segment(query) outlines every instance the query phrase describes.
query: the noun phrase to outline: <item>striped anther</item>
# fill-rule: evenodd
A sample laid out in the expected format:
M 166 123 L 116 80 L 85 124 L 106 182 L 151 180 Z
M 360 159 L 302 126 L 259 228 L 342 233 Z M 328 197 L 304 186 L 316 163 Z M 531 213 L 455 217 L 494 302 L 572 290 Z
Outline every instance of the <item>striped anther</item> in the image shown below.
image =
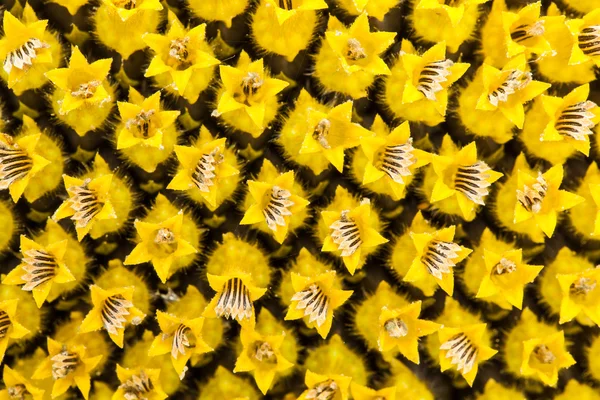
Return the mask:
M 4 71 L 9 75 L 13 67 L 22 70 L 28 70 L 33 64 L 34 60 L 37 56 L 38 49 L 47 48 L 50 46 L 35 38 L 31 38 L 18 48 L 8 53 L 4 61 L 3 66 Z
M 13 183 L 26 177 L 33 167 L 33 161 L 26 151 L 22 149 L 16 144 L 15 144 L 10 136 L 4 135 L 5 142 L 0 140 L 0 189 L 6 189 Z
M 387 146 L 381 154 L 379 159 L 378 168 L 385 173 L 394 181 L 401 184 L 404 184 L 403 177 L 413 175 L 409 168 L 417 161 L 417 160 L 413 153 L 412 138 L 410 138 L 405 144 L 397 145 Z
M 75 353 L 70 352 L 64 348 L 61 352 L 55 355 L 51 358 L 52 364 L 52 375 L 54 380 L 61 379 L 65 377 L 75 370 L 79 366 L 80 362 L 79 356 Z
M 27 273 L 20 278 L 25 281 L 25 283 L 21 290 L 30 291 L 39 286 L 54 279 L 56 275 L 58 266 L 55 257 L 44 250 L 36 249 L 31 249 L 23 252 L 22 266 L 21 268 Z
M 147 374 L 142 370 L 139 375 L 134 375 L 128 380 L 120 386 L 123 390 L 125 400 L 141 400 L 148 399 L 148 395 L 154 388 L 154 386 Z
M 600 55 L 600 25 L 594 25 L 582 29 L 578 36 L 578 45 L 584 54 L 591 57 Z
M 312 284 L 307 288 L 299 292 L 295 293 L 291 300 L 298 302 L 296 306 L 296 310 L 304 310 L 304 315 L 309 317 L 309 322 L 315 322 L 320 327 L 325 323 L 329 306 L 329 298 L 317 284 Z
M 213 180 L 216 176 L 215 172 L 216 166 L 223 161 L 224 156 L 219 151 L 221 150 L 217 146 L 212 152 L 201 156 L 191 177 L 191 179 L 194 184 L 201 192 L 208 193 L 214 184 Z
M 594 134 L 592 130 L 595 124 L 593 121 L 595 114 L 589 110 L 591 110 L 597 107 L 595 103 L 591 101 L 586 101 L 571 105 L 564 109 L 555 123 L 555 128 L 560 135 L 569 137 L 575 140 L 585 141 L 587 136 Z
M 450 358 L 453 365 L 456 365 L 458 371 L 464 375 L 471 371 L 476 362 L 478 351 L 467 336 L 463 333 L 460 333 L 444 343 L 440 346 L 440 350 L 447 350 L 446 358 Z
M 479 161 L 475 163 L 476 164 L 459 166 L 457 170 L 454 182 L 454 188 L 466 196 L 470 200 L 479 205 L 485 205 L 484 199 L 489 193 L 488 187 L 489 188 L 491 184 L 488 180 L 490 176 L 487 172 L 492 169 L 483 161 Z
M 498 106 L 500 102 L 504 103 L 508 101 L 508 97 L 512 94 L 526 87 L 532 80 L 532 73 L 519 70 L 512 70 L 500 85 L 488 94 L 488 99 L 491 104 L 495 106 Z
M 0 310 L 0 340 L 5 338 L 12 323 L 8 315 L 4 310 Z
M 442 279 L 442 275 L 445 274 L 450 273 L 455 265 L 454 259 L 458 258 L 458 253 L 461 249 L 461 247 L 455 243 L 436 240 L 432 240 L 428 245 L 427 250 L 421 258 L 421 260 L 429 273 L 438 279 Z
M 174 359 L 177 359 L 179 354 L 185 355 L 187 348 L 191 347 L 187 334 L 192 331 L 189 327 L 183 324 L 180 324 L 175 331 L 173 335 L 173 340 L 172 345 L 171 354 Z
M 103 208 L 104 204 L 99 201 L 97 193 L 93 190 L 89 189 L 88 186 L 91 181 L 88 177 L 81 186 L 74 186 L 67 189 L 71 196 L 70 203 L 71 208 L 75 211 L 74 215 L 70 218 L 75 222 L 77 228 L 85 228 L 91 221 Z
M 133 307 L 133 304 L 122 296 L 117 294 L 109 297 L 105 300 L 101 313 L 101 317 L 104 328 L 111 334 L 117 335 L 117 329 L 123 329 L 125 324 L 127 321 L 126 316 L 131 313 L 127 310 Z
M 277 186 L 273 186 L 269 201 L 263 210 L 267 225 L 271 230 L 276 231 L 278 226 L 285 226 L 286 222 L 284 217 L 293 215 L 289 209 L 296 203 L 290 200 L 291 195 L 290 191 L 281 188 Z
M 222 316 L 240 321 L 251 318 L 253 314 L 253 305 L 250 297 L 250 293 L 248 289 L 240 278 L 232 278 L 226 282 L 221 293 L 215 308 L 216 315 L 220 317 Z
M 436 100 L 436 94 L 444 89 L 442 83 L 446 82 L 448 77 L 451 73 L 450 68 L 455 64 L 451 59 L 435 61 L 425 65 L 421 71 L 419 77 L 417 89 L 428 99 L 434 101 Z
M 347 210 L 342 211 L 340 219 L 333 223 L 329 228 L 332 230 L 331 235 L 333 242 L 337 245 L 342 257 L 350 256 L 356 252 L 362 243 L 362 241 L 359 227 L 353 219 L 348 216 L 349 211 Z
M 520 43 L 537 36 L 543 35 L 545 31 L 544 20 L 539 20 L 532 24 L 522 24 L 512 29 L 510 35 L 512 40 L 517 43 Z

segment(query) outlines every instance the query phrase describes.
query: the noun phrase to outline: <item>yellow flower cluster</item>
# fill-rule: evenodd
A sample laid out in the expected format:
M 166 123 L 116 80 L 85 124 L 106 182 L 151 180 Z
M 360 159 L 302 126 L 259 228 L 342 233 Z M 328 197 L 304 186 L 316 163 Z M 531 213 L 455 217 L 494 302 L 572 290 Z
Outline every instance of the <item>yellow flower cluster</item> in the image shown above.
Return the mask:
M 189 0 L 185 2 L 151 0 L 17 0 L 7 2 L 0 17 L 0 362 L 0 399 L 186 399 L 381 400 L 450 398 L 600 400 L 600 246 L 599 93 L 596 81 L 600 64 L 600 0 L 521 1 L 511 0 Z

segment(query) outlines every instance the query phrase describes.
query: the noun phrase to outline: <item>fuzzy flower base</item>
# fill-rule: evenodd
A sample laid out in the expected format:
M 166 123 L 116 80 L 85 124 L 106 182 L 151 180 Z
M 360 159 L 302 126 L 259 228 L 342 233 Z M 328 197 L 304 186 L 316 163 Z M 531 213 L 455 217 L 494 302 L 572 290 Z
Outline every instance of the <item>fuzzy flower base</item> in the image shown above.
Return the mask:
M 405 400 L 600 400 L 600 139 L 600 91 L 595 79 L 600 62 L 600 0 L 515 1 L 511 0 L 5 0 L 0 17 L 0 400 Z

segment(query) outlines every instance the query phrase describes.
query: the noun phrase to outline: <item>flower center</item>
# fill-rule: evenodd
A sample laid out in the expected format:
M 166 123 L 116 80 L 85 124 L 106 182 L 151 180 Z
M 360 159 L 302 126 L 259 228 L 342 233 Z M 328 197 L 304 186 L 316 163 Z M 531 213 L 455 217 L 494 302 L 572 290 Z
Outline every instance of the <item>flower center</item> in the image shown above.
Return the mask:
M 335 381 L 331 379 L 329 379 L 320 383 L 319 383 L 307 392 L 305 398 L 311 400 L 331 400 L 335 397 L 338 392 L 339 387 Z
M 377 168 L 384 172 L 394 181 L 401 184 L 404 184 L 403 177 L 413 175 L 409 168 L 417 161 L 416 157 L 412 153 L 414 149 L 412 145 L 412 137 L 407 142 L 401 145 L 386 146 L 378 155 Z
M 171 40 L 169 48 L 169 55 L 170 59 L 174 61 L 176 65 L 176 70 L 184 70 L 188 68 L 191 64 L 188 59 L 189 55 L 188 47 L 187 47 L 190 41 L 190 38 L 186 36 L 186 37 Z
M 313 133 L 313 138 L 325 149 L 330 149 L 331 147 L 327 140 L 331 126 L 331 122 L 327 119 L 323 118 L 315 127 Z
M 436 93 L 441 91 L 444 89 L 442 83 L 447 81 L 447 77 L 451 74 L 450 67 L 452 67 L 454 63 L 451 59 L 446 59 L 432 62 L 425 65 L 419 75 L 417 90 L 418 90 L 428 99 L 434 101 L 436 100 Z
M 456 366 L 458 371 L 464 375 L 471 371 L 475 363 L 477 357 L 478 351 L 469 338 L 464 333 L 460 333 L 444 343 L 440 346 L 440 350 L 447 350 L 445 358 L 451 358 L 451 363 Z
M 278 4 L 281 9 L 289 10 L 293 10 L 295 5 L 294 4 L 295 1 L 293 0 L 279 0 Z
M 25 396 L 30 395 L 24 384 L 17 384 L 15 385 L 7 388 L 7 391 L 10 399 L 19 400 L 23 400 L 27 397 Z
M 137 2 L 136 0 L 113 0 L 113 5 L 117 6 L 116 7 L 124 9 L 129 10 L 136 8 Z
M 538 361 L 543 364 L 552 364 L 556 359 L 556 357 L 546 345 L 542 344 L 535 347 L 532 354 L 537 360 Z
M 222 291 L 219 297 L 215 310 L 216 315 L 220 317 L 223 316 L 228 319 L 235 319 L 241 322 L 245 319 L 250 319 L 253 314 L 253 306 L 250 297 L 250 292 L 243 282 L 240 278 L 232 278 L 225 283 Z
M 571 284 L 570 289 L 570 293 L 574 295 L 580 296 L 584 296 L 595 289 L 597 284 L 596 280 L 589 278 L 585 277 L 581 277 Z
M 405 337 L 408 333 L 408 328 L 406 324 L 401 319 L 397 318 L 393 318 L 385 322 L 384 327 L 389 336 L 393 338 L 398 338 Z
M 76 228 L 81 228 L 86 227 L 95 216 L 102 210 L 104 203 L 99 201 L 96 191 L 89 189 L 88 186 L 92 179 L 86 178 L 82 186 L 76 186 L 67 188 L 71 195 L 70 202 L 70 206 L 75 212 L 71 218 L 76 224 Z
M 360 230 L 356 222 L 348 216 L 350 210 L 345 210 L 341 212 L 340 219 L 333 223 L 329 228 L 332 230 L 331 237 L 334 243 L 338 245 L 338 250 L 342 252 L 341 255 L 343 257 L 350 256 L 356 252 L 362 243 Z
M 5 310 L 0 310 L 0 340 L 4 339 L 7 335 L 9 329 L 11 325 L 12 324 L 7 312 L 3 311 Z
M 592 129 L 595 125 L 593 121 L 595 114 L 589 111 L 597 106 L 593 101 L 584 101 L 566 107 L 561 113 L 555 124 L 555 128 L 559 134 L 569 137 L 575 140 L 585 141 L 587 136 L 592 135 L 593 133 Z
M 520 43 L 537 36 L 543 35 L 545 31 L 544 20 L 539 20 L 532 24 L 521 24 L 511 29 L 510 35 L 512 40 L 517 43 Z
M 44 250 L 38 249 L 30 249 L 24 252 L 23 251 L 22 268 L 27 273 L 20 278 L 25 281 L 25 283 L 21 290 L 30 291 L 43 284 L 52 280 L 56 275 L 58 266 L 55 257 Z
M 173 341 L 172 345 L 171 354 L 174 359 L 177 359 L 179 354 L 186 355 L 186 348 L 195 347 L 193 340 L 193 335 L 190 328 L 184 324 L 180 324 L 177 328 L 173 335 Z
M 278 226 L 285 226 L 286 222 L 284 217 L 293 215 L 289 209 L 296 203 L 290 200 L 291 195 L 290 191 L 281 188 L 277 186 L 273 186 L 272 190 L 269 196 L 269 200 L 263 210 L 267 225 L 272 231 L 276 231 Z
M 119 387 L 123 388 L 124 395 L 125 400 L 142 400 L 148 398 L 147 394 L 151 392 L 154 388 L 153 384 L 150 379 L 144 371 L 141 371 L 139 375 L 134 375 Z
M 10 136 L 3 134 L 4 141 L 0 139 L 0 189 L 6 189 L 13 183 L 24 178 L 31 170 L 33 166 L 33 161 L 26 151 L 20 148 L 13 140 Z
M 298 310 L 304 310 L 304 316 L 309 316 L 309 322 L 316 322 L 319 327 L 326 321 L 328 309 L 329 309 L 329 298 L 323 291 L 320 286 L 316 284 L 312 284 L 307 288 L 299 292 L 295 293 L 291 300 L 294 301 L 298 301 L 296 308 Z
M 236 93 L 234 97 L 237 99 L 243 98 L 243 101 L 237 100 L 240 102 L 250 107 L 250 101 L 254 99 L 258 94 L 260 90 L 264 83 L 263 79 L 258 73 L 254 72 L 249 72 L 241 79 L 241 93 Z
M 519 70 L 512 70 L 501 84 L 495 89 L 488 94 L 488 100 L 492 105 L 497 107 L 500 102 L 507 103 L 509 95 L 510 95 L 526 87 L 532 80 L 532 76 L 531 72 L 526 72 Z
M 358 40 L 354 38 L 350 38 L 347 42 L 346 51 L 346 56 L 348 60 L 355 61 L 366 59 L 367 55 L 364 49 L 361 44 Z
M 79 356 L 75 353 L 70 352 L 64 347 L 62 351 L 51 358 L 52 364 L 52 375 L 54 380 L 56 380 L 64 378 L 76 369 L 80 363 Z
M 155 252 L 161 256 L 167 256 L 173 253 L 177 250 L 177 239 L 175 233 L 170 230 L 166 228 L 159 228 L 156 232 L 152 247 Z
M 76 98 L 84 99 L 88 99 L 92 97 L 95 93 L 97 88 L 101 85 L 101 81 L 97 80 L 93 80 L 79 85 L 75 91 L 71 91 L 71 95 Z
M 273 349 L 271 345 L 267 342 L 255 342 L 254 345 L 253 357 L 257 360 L 261 362 L 272 363 L 276 363 L 277 358 Z
M 493 270 L 494 275 L 500 275 L 509 274 L 515 272 L 517 268 L 516 264 L 512 261 L 505 258 L 502 258 L 498 264 L 497 264 Z
M 591 57 L 600 55 L 600 25 L 594 25 L 582 29 L 578 37 L 578 45 L 584 54 Z
M 457 253 L 461 250 L 460 246 L 452 242 L 447 242 L 433 239 L 429 243 L 427 249 L 421 259 L 427 270 L 430 274 L 439 279 L 442 279 L 442 274 L 450 273 L 455 265 L 457 264 L 452 260 L 459 257 Z
M 216 147 L 211 153 L 202 155 L 196 166 L 191 178 L 192 181 L 201 192 L 207 193 L 210 191 L 210 187 L 214 185 L 213 178 L 215 178 L 215 170 L 217 165 L 223 162 L 225 156 L 220 151 L 219 147 Z
M 155 114 L 155 110 L 142 110 L 135 118 L 128 120 L 125 126 L 129 130 L 134 125 L 136 129 L 135 137 L 140 137 L 144 139 L 154 136 L 154 132 L 150 133 L 152 118 Z
M 8 74 L 10 73 L 13 67 L 21 70 L 26 71 L 33 65 L 34 60 L 37 56 L 38 49 L 49 48 L 50 46 L 36 38 L 30 38 L 20 47 L 8 53 L 4 61 L 3 66 L 4 71 Z
M 131 313 L 127 310 L 133 307 L 133 304 L 121 295 L 115 295 L 107 298 L 104 303 L 101 313 L 101 319 L 104 327 L 110 334 L 117 335 L 117 329 L 124 329 L 126 322 L 126 316 Z
M 526 210 L 530 212 L 537 213 L 541 211 L 543 201 L 546 195 L 548 188 L 547 183 L 544 178 L 540 171 L 536 180 L 536 181 L 531 188 L 525 184 L 523 191 L 517 190 L 517 200 Z

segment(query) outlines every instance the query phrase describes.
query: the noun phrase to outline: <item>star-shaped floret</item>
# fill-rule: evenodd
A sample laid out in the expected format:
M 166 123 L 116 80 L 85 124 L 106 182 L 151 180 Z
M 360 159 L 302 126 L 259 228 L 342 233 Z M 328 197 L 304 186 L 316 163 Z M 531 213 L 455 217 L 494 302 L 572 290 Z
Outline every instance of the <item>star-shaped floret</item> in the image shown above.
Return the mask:
M 561 369 L 570 367 L 576 363 L 575 359 L 571 355 L 566 348 L 563 330 L 545 337 L 529 339 L 523 342 L 523 353 L 521 369 L 520 371 L 523 376 L 530 377 L 535 377 L 548 386 L 556 386 L 558 379 L 558 373 Z
M 482 343 L 482 337 L 486 329 L 486 324 L 475 324 L 459 328 L 443 327 L 438 331 L 439 340 L 441 344 L 439 355 L 440 366 L 442 371 L 454 368 L 462 375 L 471 387 L 478 371 L 479 364 L 489 359 L 498 352 Z
M 330 232 L 325 238 L 321 251 L 328 252 L 334 252 L 341 257 L 348 271 L 353 275 L 357 268 L 361 268 L 364 264 L 365 258 L 362 253 L 365 249 L 379 246 L 389 241 L 371 227 L 372 222 L 371 218 L 371 205 L 369 199 L 363 199 L 358 207 L 350 210 L 344 210 L 340 213 L 331 211 L 322 211 L 321 215 L 327 226 Z
M 600 268 L 595 268 L 572 274 L 560 274 L 556 276 L 560 286 L 562 294 L 562 299 L 560 311 L 560 319 L 559 323 L 569 322 L 581 313 L 583 313 L 597 325 L 600 326 Z
M 339 400 L 349 400 L 350 385 L 352 378 L 347 376 L 331 374 L 323 375 L 307 370 L 305 377 L 305 384 L 308 388 L 299 396 L 297 400 L 314 400 L 319 399 L 319 397 L 327 399 L 327 398 Z
M 380 352 L 386 352 L 394 350 L 398 351 L 408 359 L 417 364 L 421 363 L 418 350 L 418 342 L 420 337 L 432 334 L 438 331 L 440 325 L 431 321 L 419 319 L 421 311 L 421 301 L 417 301 L 401 308 L 395 308 L 391 309 L 385 306 L 383 307 L 379 316 L 379 329 L 378 344 Z
M 455 231 L 455 226 L 441 229 L 431 233 L 410 233 L 412 239 L 417 252 L 409 270 L 403 280 L 409 282 L 413 282 L 423 280 L 428 273 L 435 279 L 438 284 L 448 295 L 452 296 L 454 288 L 454 268 L 456 264 L 465 259 L 472 251 L 472 250 L 459 245 L 453 242 Z
M 253 125 L 251 130 L 243 129 L 256 136 L 260 135 L 275 116 L 270 109 L 274 101 L 276 107 L 278 94 L 289 85 L 287 82 L 270 77 L 264 66 L 264 62 L 262 58 L 252 62 L 247 53 L 242 52 L 236 66 L 220 65 L 220 74 L 224 89 L 217 101 L 217 106 L 214 115 L 221 116 L 225 114 L 236 115 L 242 114 L 244 118 L 249 120 Z M 227 123 L 234 123 L 225 115 Z
M 63 260 L 68 244 L 67 240 L 52 243 L 46 246 L 41 245 L 21 234 L 21 247 L 22 259 L 20 264 L 16 267 L 3 279 L 2 284 L 15 285 L 22 285 L 22 290 L 31 291 L 38 308 L 42 306 L 48 296 L 53 285 L 71 282 L 75 280 L 68 267 Z
M 3 372 L 3 381 L 7 389 L 0 391 L 0 398 L 5 399 L 25 399 L 25 396 L 31 396 L 35 400 L 43 400 L 44 398 L 45 391 L 35 386 L 27 379 L 15 370 L 5 365 Z
M 552 237 L 557 223 L 558 213 L 566 210 L 584 201 L 584 198 L 564 190 L 558 190 L 563 180 L 563 165 L 556 165 L 543 174 L 539 172 L 536 178 L 523 171 L 518 170 L 518 187 L 516 195 L 518 200 L 515 206 L 514 213 L 514 224 L 532 219 L 535 223 L 548 237 Z
M 46 75 L 51 82 L 60 89 L 64 91 L 64 97 L 60 100 L 58 110 L 60 114 L 65 115 L 74 110 L 90 105 L 99 105 L 112 101 L 112 96 L 104 87 L 112 62 L 111 58 L 98 60 L 92 63 L 89 63 L 77 46 L 73 46 L 69 66 L 65 68 L 58 68 L 47 72 Z
M 93 306 L 92 310 L 87 314 L 79 329 L 81 333 L 96 331 L 102 328 L 106 330 L 114 343 L 123 348 L 124 333 L 125 329 L 128 325 L 139 325 L 146 315 L 133 304 L 133 295 L 135 288 L 132 286 L 128 287 L 114 288 L 106 290 L 96 285 L 91 285 L 90 289 Z
M 524 263 L 522 259 L 522 250 L 518 249 L 506 251 L 501 254 L 498 254 L 492 250 L 484 249 L 484 260 L 487 273 L 482 280 L 476 298 L 483 298 L 496 295 L 500 295 L 513 306 L 522 309 L 524 287 L 529 283 L 533 282 L 544 266 L 529 265 Z
M 183 212 L 181 209 L 176 215 L 158 223 L 152 223 L 136 220 L 134 224 L 140 239 L 140 241 L 124 261 L 124 265 L 134 265 L 147 262 L 151 262 L 157 274 L 163 283 L 170 277 L 171 271 L 171 266 L 175 259 L 196 253 L 198 252 L 190 243 L 183 238 L 183 232 L 182 228 L 183 220 Z
M 431 154 L 413 147 L 409 124 L 408 122 L 404 122 L 393 130 L 385 137 L 366 136 L 360 139 L 361 147 L 368 160 L 364 172 L 362 184 L 366 185 L 383 179 L 392 189 L 397 199 L 401 198 L 404 192 L 406 186 L 405 177 L 410 176 L 415 174 L 417 169 L 428 164 L 431 159 Z
M 117 364 L 116 371 L 120 384 L 117 390 L 112 397 L 113 400 L 122 399 L 127 399 L 161 400 L 169 397 L 162 388 L 160 376 L 161 369 L 137 368 L 124 368 Z
M 521 130 L 523 127 L 525 117 L 524 104 L 532 100 L 547 90 L 551 86 L 549 83 L 533 80 L 532 74 L 528 69 L 527 60 L 523 54 L 512 59 L 500 70 L 491 65 L 484 63 L 482 67 L 483 91 L 477 102 L 476 110 L 493 111 L 498 110 L 509 120 Z
M 589 137 L 594 133 L 594 127 L 600 120 L 600 109 L 596 104 L 588 99 L 590 89 L 589 88 L 589 83 L 576 88 L 563 98 L 552 96 L 541 96 L 542 104 L 545 112 L 549 118 L 548 122 L 540 136 L 540 140 L 552 142 L 563 141 L 567 142 L 572 145 L 575 149 L 588 156 L 590 148 L 590 141 Z
M 253 324 L 255 320 L 254 302 L 264 295 L 268 289 L 256 286 L 250 274 L 240 272 L 223 275 L 218 275 L 206 274 L 210 287 L 217 292 L 203 313 L 203 317 L 214 318 L 224 317 L 227 319 L 234 319 L 241 323 L 248 323 Z
M 596 66 L 600 66 L 600 47 L 598 43 L 600 39 L 600 9 L 596 9 L 586 14 L 582 19 L 568 19 L 566 23 L 573 38 L 573 43 L 571 53 L 569 60 L 569 65 L 576 65 L 584 63 L 590 60 L 593 61 Z
M 248 180 L 247 183 L 249 192 L 254 202 L 245 213 L 243 218 L 240 222 L 241 225 L 252 224 L 265 223 L 276 239 L 279 243 L 283 243 L 288 234 L 291 218 L 300 211 L 307 207 L 309 201 L 294 193 L 294 171 L 289 171 L 278 176 L 271 182 L 267 182 Z
M 91 386 L 91 375 L 103 356 L 87 357 L 85 346 L 81 345 L 66 345 L 47 337 L 48 357 L 44 359 L 35 371 L 32 377 L 35 380 L 40 380 L 52 377 L 54 381 L 52 392 L 52 399 L 63 394 L 73 385 L 77 386 L 83 397 L 87 400 L 88 398 Z
M 242 372 L 252 372 L 257 385 L 263 394 L 267 393 L 273 382 L 277 373 L 282 372 L 292 367 L 294 364 L 285 359 L 280 350 L 286 333 L 282 331 L 280 335 L 263 335 L 259 333 L 251 326 L 246 326 L 241 330 L 240 337 L 243 348 L 241 353 L 236 362 L 233 373 Z
M 16 299 L 2 301 L 0 303 L 0 364 L 2 363 L 6 350 L 10 342 L 20 339 L 31 332 L 18 322 L 17 316 L 18 300 Z
M 150 63 L 145 73 L 145 77 L 153 77 L 160 80 L 162 85 L 180 96 L 185 98 L 192 103 L 196 102 L 200 93 L 208 84 L 208 80 L 202 79 L 196 80 L 195 76 L 204 78 L 204 75 L 211 78 L 214 67 L 221 62 L 213 56 L 212 50 L 206 41 L 206 24 L 201 24 L 188 30 L 175 18 L 170 21 L 169 30 L 163 35 L 151 33 L 146 33 L 142 38 L 155 54 Z
M 180 318 L 174 315 L 158 310 L 156 316 L 161 332 L 154 340 L 149 350 L 149 355 L 151 357 L 170 353 L 173 366 L 180 378 L 184 376 L 188 360 L 195 354 L 203 354 L 214 350 L 205 343 L 202 337 L 202 330 L 204 321 L 203 317 L 194 318 L 192 319 Z
M 370 132 L 358 124 L 351 122 L 352 114 L 353 102 L 349 101 L 332 108 L 327 114 L 314 110 L 310 111 L 308 116 L 309 126 L 313 129 L 306 132 L 300 149 L 298 154 L 307 154 L 322 153 L 334 166 L 339 172 L 343 172 L 344 162 L 344 150 L 358 146 L 362 137 L 371 136 Z
M 495 171 L 484 161 L 478 159 L 476 143 L 473 142 L 459 150 L 447 134 L 444 138 L 441 151 L 443 155 L 435 155 L 432 159 L 433 170 L 437 176 L 431 195 L 430 202 L 434 203 L 448 199 L 455 199 L 464 219 L 472 220 L 478 206 L 485 205 L 485 201 L 490 191 L 490 186 L 504 174 Z
M 78 240 L 81 241 L 90 231 L 96 222 L 105 220 L 118 218 L 112 204 L 112 198 L 110 190 L 113 177 L 113 174 L 106 174 L 93 179 L 89 178 L 85 179 L 75 178 L 67 175 L 63 175 L 64 184 L 70 197 L 63 202 L 55 212 L 52 218 L 56 221 L 69 217 L 74 222 Z
M 138 145 L 148 146 L 163 149 L 163 134 L 162 130 L 174 124 L 180 112 L 176 111 L 163 110 L 160 103 L 161 93 L 159 90 L 149 97 L 142 100 L 141 104 L 135 104 L 132 102 L 118 102 L 117 104 L 121 118 L 125 123 L 122 130 L 117 135 L 117 149 L 123 149 Z
M 353 292 L 335 288 L 335 279 L 336 275 L 335 271 L 328 271 L 313 277 L 307 276 L 303 276 L 297 273 L 292 273 L 291 278 L 293 288 L 295 292 L 291 300 L 291 302 L 284 320 L 294 320 L 306 317 L 305 321 L 309 327 L 315 327 L 322 338 L 325 339 L 330 331 L 335 310 L 340 307 L 349 299 Z

